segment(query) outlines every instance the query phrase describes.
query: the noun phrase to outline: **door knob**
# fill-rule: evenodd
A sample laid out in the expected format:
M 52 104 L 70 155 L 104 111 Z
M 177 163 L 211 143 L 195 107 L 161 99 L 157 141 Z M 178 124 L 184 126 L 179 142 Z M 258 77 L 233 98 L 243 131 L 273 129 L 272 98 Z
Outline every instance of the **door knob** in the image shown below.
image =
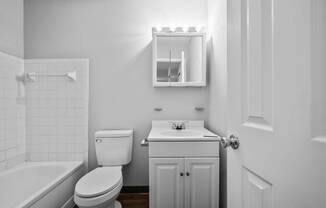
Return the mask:
M 221 139 L 221 144 L 223 148 L 227 148 L 227 147 L 231 146 L 231 148 L 235 150 L 239 148 L 240 145 L 239 138 L 233 135 L 230 135 L 229 138 L 223 137 Z

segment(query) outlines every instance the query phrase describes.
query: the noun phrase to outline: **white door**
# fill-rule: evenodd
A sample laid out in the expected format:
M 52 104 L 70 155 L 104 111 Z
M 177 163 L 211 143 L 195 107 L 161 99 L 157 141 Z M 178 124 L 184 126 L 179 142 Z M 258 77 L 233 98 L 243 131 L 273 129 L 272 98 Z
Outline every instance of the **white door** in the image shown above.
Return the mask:
M 218 208 L 218 198 L 219 171 L 218 173 L 219 167 L 219 158 L 185 158 L 185 172 L 186 176 L 185 189 L 185 208 Z
M 150 192 L 150 208 L 183 208 L 184 204 L 184 158 L 149 158 Z
M 229 146 L 227 150 L 227 162 L 228 208 L 326 208 L 326 75 L 326 0 L 228 0 L 228 103 L 229 109 L 228 132 L 238 137 L 240 142 L 239 148 L 235 150 Z

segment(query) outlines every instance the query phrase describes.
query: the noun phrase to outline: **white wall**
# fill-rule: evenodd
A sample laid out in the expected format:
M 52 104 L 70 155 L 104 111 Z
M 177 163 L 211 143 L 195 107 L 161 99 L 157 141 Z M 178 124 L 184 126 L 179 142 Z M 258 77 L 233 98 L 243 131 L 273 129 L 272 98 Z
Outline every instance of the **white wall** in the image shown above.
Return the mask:
M 36 81 L 26 81 L 25 85 L 26 101 L 26 161 L 60 161 L 83 160 L 87 162 L 88 140 L 88 101 L 89 89 L 88 80 L 89 82 L 88 67 L 89 64 L 87 59 L 79 59 L 59 60 L 55 59 L 47 60 L 36 60 L 30 59 L 25 61 L 25 72 L 47 73 L 52 74 L 63 74 L 75 71 L 77 77 L 76 81 L 72 81 L 64 77 L 38 77 Z
M 162 0 L 158 1 L 148 0 L 52 0 L 25 0 L 25 58 L 68 58 L 81 57 L 90 58 L 90 122 L 89 140 L 90 148 L 89 155 L 91 168 L 96 167 L 93 135 L 95 130 L 106 128 L 131 128 L 135 129 L 133 160 L 131 164 L 125 168 L 125 185 L 148 185 L 148 152 L 146 147 L 140 147 L 140 141 L 148 135 L 152 119 L 205 119 L 207 110 L 203 112 L 196 112 L 193 107 L 200 106 L 207 107 L 207 99 L 206 88 L 156 89 L 152 87 L 152 70 L 151 30 L 151 26 L 186 26 L 193 25 L 207 26 L 207 0 Z M 154 112 L 153 107 L 163 107 L 163 112 Z
M 23 38 L 24 40 L 23 33 L 24 30 L 23 25 L 23 0 L 0 0 L 0 51 L 12 55 L 17 56 L 23 58 L 24 47 Z
M 227 134 L 227 0 L 208 0 L 208 10 L 209 44 L 209 59 L 208 63 L 209 79 L 209 87 L 208 96 L 209 104 L 208 127 L 223 137 Z M 226 155 L 226 151 L 221 148 L 220 151 L 221 160 L 220 173 L 220 208 L 226 208 Z

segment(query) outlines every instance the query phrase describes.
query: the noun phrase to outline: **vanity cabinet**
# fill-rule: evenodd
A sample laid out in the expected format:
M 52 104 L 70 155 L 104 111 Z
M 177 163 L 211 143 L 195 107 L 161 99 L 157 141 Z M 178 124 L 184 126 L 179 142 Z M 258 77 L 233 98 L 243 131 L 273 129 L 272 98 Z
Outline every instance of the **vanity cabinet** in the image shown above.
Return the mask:
M 190 208 L 199 208 L 197 207 L 206 208 L 218 208 L 218 201 L 219 195 L 218 190 L 219 190 L 218 186 L 219 182 L 219 158 L 185 158 L 185 170 L 186 174 L 185 181 L 185 206 L 183 207 Z
M 184 207 L 185 185 L 184 166 L 185 168 L 184 159 L 180 158 L 150 158 L 149 164 L 150 184 L 150 208 L 179 208 Z
M 149 148 L 149 175 L 150 197 L 150 208 L 218 208 L 219 200 L 219 143 L 220 137 L 204 127 L 204 121 L 182 121 L 185 128 L 182 130 L 173 130 L 173 126 L 181 121 L 152 121 L 152 128 L 146 142 Z
M 219 182 L 219 157 L 210 157 L 204 158 L 198 157 L 194 158 L 190 157 L 185 157 L 183 158 L 150 158 L 149 163 L 150 167 L 149 171 L 150 177 L 150 208 L 217 208 L 219 196 L 218 190 Z

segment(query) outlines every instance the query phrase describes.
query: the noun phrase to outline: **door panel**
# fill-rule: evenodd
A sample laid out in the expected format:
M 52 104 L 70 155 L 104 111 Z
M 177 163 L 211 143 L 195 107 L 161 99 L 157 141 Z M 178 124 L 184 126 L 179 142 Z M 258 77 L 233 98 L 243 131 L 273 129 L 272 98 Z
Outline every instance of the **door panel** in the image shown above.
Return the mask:
M 272 208 L 273 203 L 272 192 L 272 185 L 263 179 L 257 176 L 244 167 L 243 169 L 243 175 L 242 179 L 243 183 L 243 188 L 242 192 L 243 196 L 243 207 L 246 208 Z
M 180 158 L 149 158 L 150 192 L 150 208 L 183 208 L 184 200 L 184 176 L 181 176 L 180 173 L 184 173 L 184 159 Z
M 325 131 L 326 127 L 325 89 L 326 21 L 326 0 L 228 0 L 228 132 L 240 138 L 240 147 L 236 150 L 228 148 L 227 153 L 227 162 L 228 208 L 266 207 L 281 208 L 326 208 L 326 200 L 325 196 L 326 188 L 326 159 Z
M 185 189 L 186 194 L 185 199 L 185 208 L 217 208 L 219 199 L 218 189 L 219 183 L 219 158 L 186 158 L 185 161 L 186 178 Z
M 273 58 L 272 54 L 273 50 L 272 44 L 273 40 L 273 0 L 243 0 L 241 6 L 242 12 L 241 16 L 242 22 L 242 59 L 242 103 L 243 125 L 264 130 L 272 131 L 273 127 L 273 69 L 272 62 Z
M 325 56 L 326 52 L 326 21 L 325 23 L 326 15 L 326 4 L 325 0 L 314 0 L 312 6 L 313 23 L 312 28 L 312 43 L 313 47 L 312 56 L 312 80 L 313 80 L 311 92 L 312 94 L 312 116 L 311 137 L 316 141 L 326 143 L 326 95 L 325 91 L 319 89 L 326 89 L 326 84 L 325 80 L 326 76 L 326 72 L 325 68 L 326 64 L 326 60 Z

